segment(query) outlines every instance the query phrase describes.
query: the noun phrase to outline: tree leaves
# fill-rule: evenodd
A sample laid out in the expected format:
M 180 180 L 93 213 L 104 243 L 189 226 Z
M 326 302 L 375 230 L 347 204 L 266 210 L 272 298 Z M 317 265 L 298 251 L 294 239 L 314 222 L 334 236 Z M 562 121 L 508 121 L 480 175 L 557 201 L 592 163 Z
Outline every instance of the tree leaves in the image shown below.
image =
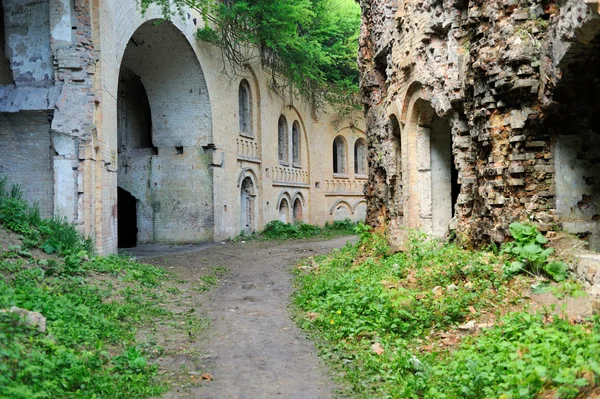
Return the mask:
M 243 47 L 243 43 L 259 46 L 263 58 L 268 57 L 271 67 L 284 77 L 301 94 L 311 99 L 324 93 L 329 101 L 348 102 L 348 95 L 358 92 L 358 70 L 356 62 L 360 21 L 360 8 L 354 0 L 253 0 L 220 2 L 216 0 L 174 0 L 171 8 L 171 0 L 141 0 L 142 13 L 153 3 L 160 7 L 165 18 L 172 18 L 177 12 L 182 13 L 184 5 L 199 10 L 205 18 L 205 26 L 196 33 L 198 38 L 220 46 L 234 66 L 242 66 L 249 61 Z

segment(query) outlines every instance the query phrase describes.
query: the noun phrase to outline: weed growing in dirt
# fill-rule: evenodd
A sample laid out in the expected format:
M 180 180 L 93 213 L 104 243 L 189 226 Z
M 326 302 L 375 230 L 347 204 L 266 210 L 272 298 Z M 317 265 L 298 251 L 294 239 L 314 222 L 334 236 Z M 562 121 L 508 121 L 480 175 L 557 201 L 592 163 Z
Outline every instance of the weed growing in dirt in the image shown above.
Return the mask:
M 217 267 L 213 267 L 211 273 L 201 276 L 198 280 L 198 285 L 194 286 L 194 290 L 200 292 L 204 292 L 208 291 L 218 285 L 219 277 L 226 276 L 228 272 L 227 268 L 219 266 L 215 266 Z
M 362 227 L 359 245 L 349 245 L 329 256 L 315 259 L 315 263 L 300 266 L 297 279 L 298 290 L 293 297 L 299 325 L 309 331 L 320 345 L 323 356 L 342 369 L 349 387 L 343 397 L 376 398 L 534 398 L 543 393 L 555 392 L 562 398 L 568 398 L 595 387 L 600 381 L 600 371 L 595 354 L 600 353 L 600 332 L 597 319 L 582 325 L 573 325 L 557 316 L 530 314 L 522 311 L 520 291 L 528 282 L 527 277 L 517 276 L 509 280 L 503 272 L 503 257 L 493 253 L 466 251 L 455 245 L 442 243 L 414 233 L 405 252 L 391 255 L 383 238 Z M 465 333 L 474 335 L 464 338 Z

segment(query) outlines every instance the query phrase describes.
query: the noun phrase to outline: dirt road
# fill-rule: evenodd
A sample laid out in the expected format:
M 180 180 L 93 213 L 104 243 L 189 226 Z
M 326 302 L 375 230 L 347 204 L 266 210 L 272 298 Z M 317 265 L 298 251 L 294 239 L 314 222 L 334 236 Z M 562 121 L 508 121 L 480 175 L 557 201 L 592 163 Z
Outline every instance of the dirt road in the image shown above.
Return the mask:
M 173 270 L 183 285 L 181 300 L 175 305 L 181 310 L 194 309 L 212 321 L 210 327 L 198 337 L 173 337 L 166 340 L 167 355 L 161 363 L 161 368 L 184 372 L 194 377 L 199 373 L 211 375 L 212 381 L 196 378 L 196 384 L 180 383 L 163 398 L 228 399 L 312 399 L 331 398 L 334 387 L 324 366 L 318 358 L 313 345 L 292 322 L 288 308 L 291 285 L 291 268 L 300 259 L 329 252 L 342 246 L 354 237 L 344 237 L 327 241 L 261 242 L 219 244 L 195 251 L 178 254 L 172 253 L 142 260 Z M 190 289 L 189 282 L 196 281 L 215 267 L 227 268 L 228 274 L 207 294 Z

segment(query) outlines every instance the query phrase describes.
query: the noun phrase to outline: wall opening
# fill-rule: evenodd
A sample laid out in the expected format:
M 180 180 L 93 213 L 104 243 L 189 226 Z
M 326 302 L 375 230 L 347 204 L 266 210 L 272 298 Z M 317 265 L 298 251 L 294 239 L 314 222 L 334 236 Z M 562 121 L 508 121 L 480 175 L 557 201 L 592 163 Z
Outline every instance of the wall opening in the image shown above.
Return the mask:
M 360 138 L 355 142 L 354 151 L 354 173 L 358 175 L 367 175 L 367 148 L 365 140 Z
M 294 201 L 293 208 L 293 221 L 294 223 L 303 221 L 303 211 L 302 204 L 301 200 L 298 198 Z
M 252 100 L 250 86 L 247 80 L 243 79 L 240 84 L 239 89 L 239 117 L 240 133 L 247 135 L 252 135 Z
M 391 129 L 392 145 L 391 149 L 394 166 L 390 175 L 390 197 L 394 205 L 390 210 L 390 216 L 402 216 L 404 212 L 403 207 L 403 196 L 402 163 L 402 154 L 401 131 L 400 125 L 395 115 L 390 115 L 389 124 L 389 128 Z
M 241 187 L 241 231 L 245 234 L 250 234 L 255 231 L 254 198 L 255 200 L 254 185 L 250 177 L 246 177 L 243 181 Z
M 578 48 L 579 52 L 573 55 L 571 63 L 563 68 L 563 76 L 555 90 L 556 109 L 553 109 L 543 127 L 552 133 L 554 146 L 555 183 L 556 191 L 556 211 L 564 230 L 576 235 L 587 242 L 590 250 L 600 251 L 600 119 L 597 114 L 600 107 L 600 78 L 597 72 L 600 67 L 600 35 L 597 35 L 588 45 Z
M 135 75 L 128 67 L 122 66 L 120 73 L 119 81 L 118 114 L 117 116 L 119 125 L 119 149 L 132 148 L 152 148 L 156 154 L 157 151 L 152 142 L 152 118 L 150 104 L 146 90 L 139 76 Z
M 194 243 L 214 240 L 213 180 L 212 172 L 208 166 L 213 159 L 201 148 L 212 142 L 212 117 L 208 90 L 199 60 L 186 36 L 171 22 L 149 20 L 139 26 L 127 43 L 121 61 L 117 99 L 117 132 L 118 156 L 117 185 L 138 199 L 137 210 L 137 243 Z
M 452 155 L 452 135 L 450 126 L 447 121 L 434 114 L 431 124 L 430 136 L 431 164 L 431 207 L 432 233 L 437 236 L 443 236 L 447 234 L 450 222 L 454 213 L 455 202 L 458 194 L 456 194 L 458 173 L 455 170 L 454 161 Z
M 301 155 L 300 148 L 301 142 L 300 133 L 300 129 L 298 121 L 294 121 L 292 128 L 292 152 L 293 166 L 297 167 L 301 167 Z
M 333 145 L 333 174 L 346 174 L 346 155 L 345 140 L 341 136 L 337 136 L 334 140 Z
M 288 161 L 288 134 L 287 129 L 288 131 L 287 121 L 285 117 L 281 115 L 278 122 L 278 158 L 281 163 L 287 165 Z
M 118 248 L 131 248 L 137 246 L 137 236 L 138 232 L 137 221 L 137 200 L 132 194 L 118 186 L 117 191 L 118 242 Z
M 6 54 L 6 37 L 4 17 L 4 11 L 3 2 L 0 2 L 0 85 L 7 85 L 14 84 L 12 72 L 10 65 L 10 61 Z
M 288 223 L 289 221 L 289 205 L 287 199 L 283 198 L 280 203 L 279 208 L 279 220 L 284 223 Z

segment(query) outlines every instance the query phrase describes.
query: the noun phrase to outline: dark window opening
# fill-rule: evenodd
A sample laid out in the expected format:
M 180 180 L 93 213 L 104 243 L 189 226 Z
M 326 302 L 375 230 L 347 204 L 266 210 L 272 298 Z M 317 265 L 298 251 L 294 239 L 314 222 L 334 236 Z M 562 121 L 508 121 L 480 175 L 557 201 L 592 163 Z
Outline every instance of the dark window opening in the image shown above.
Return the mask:
M 300 131 L 298 122 L 294 121 L 292 129 L 292 154 L 293 164 L 296 166 L 300 166 L 301 162 L 300 155 Z
M 240 132 L 248 135 L 252 134 L 252 122 L 251 93 L 249 84 L 246 80 L 242 80 L 239 87 L 239 118 Z
M 288 142 L 287 123 L 286 119 L 283 115 L 279 118 L 278 127 L 278 153 L 279 161 L 283 163 L 288 163 Z
M 345 165 L 346 163 L 345 156 L 346 158 L 345 150 L 345 146 L 344 139 L 340 136 L 335 138 L 333 145 L 333 173 L 342 174 L 346 173 Z
M 118 248 L 131 248 L 137 246 L 137 235 L 138 231 L 137 224 L 137 199 L 127 191 L 118 186 L 117 201 L 118 244 Z

